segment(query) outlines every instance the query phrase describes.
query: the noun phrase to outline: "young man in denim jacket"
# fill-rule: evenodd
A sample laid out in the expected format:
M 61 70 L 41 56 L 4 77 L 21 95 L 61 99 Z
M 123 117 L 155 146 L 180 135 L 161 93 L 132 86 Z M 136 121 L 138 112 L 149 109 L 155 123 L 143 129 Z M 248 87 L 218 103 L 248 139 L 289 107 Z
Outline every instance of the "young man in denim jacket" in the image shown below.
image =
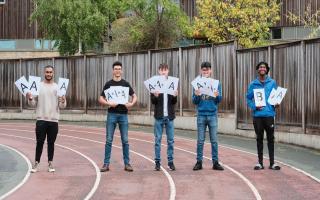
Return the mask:
M 194 90 L 193 93 L 192 100 L 195 105 L 197 105 L 197 128 L 198 132 L 197 147 L 197 161 L 193 169 L 194 170 L 202 170 L 203 150 L 205 139 L 206 127 L 208 126 L 209 130 L 209 134 L 211 145 L 212 161 L 213 165 L 212 169 L 217 170 L 224 170 L 224 168 L 219 164 L 218 159 L 218 148 L 217 133 L 218 119 L 217 115 L 218 111 L 218 105 L 222 99 L 221 85 L 219 82 L 218 90 L 214 91 L 214 97 L 202 94 L 201 94 L 199 90 Z M 201 65 L 201 76 L 204 77 L 209 78 L 211 74 L 211 62 L 203 62 Z
M 269 168 L 275 170 L 280 170 L 280 166 L 274 163 L 274 125 L 275 109 L 278 105 L 275 106 L 271 105 L 266 100 L 266 106 L 261 107 L 255 105 L 254 96 L 254 89 L 264 89 L 265 93 L 265 100 L 268 99 L 273 88 L 276 89 L 277 87 L 276 81 L 268 76 L 269 68 L 268 64 L 265 62 L 260 62 L 256 67 L 258 77 L 250 83 L 247 93 L 246 97 L 248 105 L 252 111 L 253 115 L 253 123 L 256 135 L 257 146 L 258 160 L 258 165 L 257 163 L 253 169 L 258 170 L 264 169 L 263 162 L 263 146 L 264 130 L 266 131 L 268 146 L 270 164 Z

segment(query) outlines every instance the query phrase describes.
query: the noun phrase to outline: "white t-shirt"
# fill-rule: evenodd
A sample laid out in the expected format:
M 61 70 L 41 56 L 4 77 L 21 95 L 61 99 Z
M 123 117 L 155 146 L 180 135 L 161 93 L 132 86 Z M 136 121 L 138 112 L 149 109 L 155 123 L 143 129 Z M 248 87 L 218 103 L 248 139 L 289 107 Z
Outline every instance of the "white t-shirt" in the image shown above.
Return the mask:
M 35 106 L 37 105 L 36 112 L 37 120 L 42 120 L 47 121 L 58 122 L 59 118 L 59 108 L 65 108 L 66 106 L 66 101 L 63 103 L 59 103 L 58 98 L 57 92 L 58 90 L 58 86 L 56 83 L 52 83 L 48 84 L 48 83 L 41 82 L 39 88 L 39 96 L 31 100 L 28 100 L 28 104 L 34 107 Z

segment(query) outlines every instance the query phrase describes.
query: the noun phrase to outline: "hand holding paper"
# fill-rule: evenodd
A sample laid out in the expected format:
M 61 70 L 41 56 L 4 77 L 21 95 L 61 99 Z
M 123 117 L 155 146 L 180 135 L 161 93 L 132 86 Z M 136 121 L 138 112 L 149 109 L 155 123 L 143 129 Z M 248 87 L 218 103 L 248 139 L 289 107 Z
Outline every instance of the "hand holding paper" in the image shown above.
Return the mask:
M 287 90 L 286 88 L 279 87 L 276 89 L 273 88 L 268 99 L 268 103 L 271 105 L 279 105 L 282 101 L 285 95 Z
M 22 76 L 22 77 L 18 79 L 15 83 L 16 86 L 23 95 L 26 96 L 27 93 L 31 91 L 29 90 L 30 86 L 29 83 L 24 76 Z
M 29 82 L 30 88 L 29 88 L 30 90 L 32 95 L 37 96 L 39 95 L 39 90 L 40 90 L 39 86 L 40 86 L 41 77 L 31 76 L 29 76 Z
M 253 89 L 254 95 L 255 106 L 257 107 L 261 107 L 266 106 L 265 94 L 265 90 L 263 89 Z
M 68 89 L 69 79 L 61 78 L 59 78 L 58 85 L 58 95 L 59 97 L 64 96 L 66 95 L 67 87 Z

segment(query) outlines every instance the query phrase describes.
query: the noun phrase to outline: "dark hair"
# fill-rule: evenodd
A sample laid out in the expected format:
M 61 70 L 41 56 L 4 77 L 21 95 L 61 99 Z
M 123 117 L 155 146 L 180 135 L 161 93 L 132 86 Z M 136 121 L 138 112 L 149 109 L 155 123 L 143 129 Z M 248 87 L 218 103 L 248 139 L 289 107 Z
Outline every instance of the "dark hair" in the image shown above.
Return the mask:
M 115 61 L 112 66 L 113 69 L 115 65 L 116 66 L 121 66 L 122 69 L 122 63 L 119 61 Z
M 169 66 L 168 65 L 163 63 L 164 64 L 160 64 L 158 68 L 159 70 L 163 69 L 161 70 L 165 69 L 169 69 Z
M 49 68 L 55 69 L 54 68 L 52 65 L 48 65 L 44 67 L 44 69 Z
M 204 62 L 202 62 L 201 65 L 201 69 L 204 68 L 210 68 L 211 70 L 211 63 L 206 61 Z
M 261 65 L 262 65 L 266 66 L 267 72 L 265 73 L 269 74 L 268 73 L 270 69 L 270 68 L 267 62 L 261 61 L 263 62 L 259 62 L 256 66 L 256 70 L 258 70 Z

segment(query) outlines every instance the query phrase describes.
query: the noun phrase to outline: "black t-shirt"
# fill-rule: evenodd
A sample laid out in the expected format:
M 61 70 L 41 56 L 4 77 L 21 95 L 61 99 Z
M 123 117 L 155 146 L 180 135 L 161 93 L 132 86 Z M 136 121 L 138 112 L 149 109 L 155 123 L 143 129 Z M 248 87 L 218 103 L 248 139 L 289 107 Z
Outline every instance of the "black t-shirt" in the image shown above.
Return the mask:
M 128 82 L 123 79 L 122 79 L 119 81 L 114 81 L 112 78 L 110 81 L 106 82 L 100 95 L 106 98 L 105 95 L 104 91 L 112 86 L 118 86 L 129 87 L 129 94 L 131 97 L 134 93 L 134 91 Z M 108 112 L 112 113 L 127 114 L 128 112 L 128 110 L 125 105 L 120 104 L 115 107 L 110 107 L 108 108 Z

